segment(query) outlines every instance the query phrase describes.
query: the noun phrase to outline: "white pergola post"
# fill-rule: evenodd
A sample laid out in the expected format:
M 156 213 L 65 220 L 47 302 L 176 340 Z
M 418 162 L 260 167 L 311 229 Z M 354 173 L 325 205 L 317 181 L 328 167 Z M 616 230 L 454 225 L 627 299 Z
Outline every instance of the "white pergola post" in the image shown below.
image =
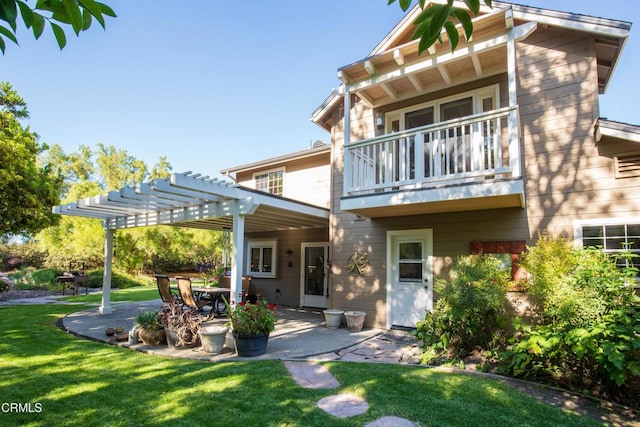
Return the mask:
M 111 284 L 112 270 L 112 266 L 113 244 L 115 231 L 112 229 L 106 229 L 105 242 L 104 271 L 103 276 L 102 299 L 102 304 L 98 311 L 102 314 L 110 314 L 112 311 L 110 300 Z
M 242 271 L 244 263 L 244 243 L 245 221 L 245 215 L 237 213 L 233 214 L 232 240 L 231 273 L 230 284 L 231 290 L 230 292 L 231 300 L 239 303 L 242 299 Z

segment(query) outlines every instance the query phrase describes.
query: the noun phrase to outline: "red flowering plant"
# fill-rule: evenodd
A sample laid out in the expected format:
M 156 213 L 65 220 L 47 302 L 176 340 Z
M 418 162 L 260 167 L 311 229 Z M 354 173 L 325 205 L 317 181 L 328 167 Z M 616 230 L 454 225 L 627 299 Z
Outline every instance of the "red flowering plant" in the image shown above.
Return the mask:
M 277 310 L 277 306 L 273 304 L 269 304 L 266 300 L 259 300 L 255 303 L 243 302 L 236 304 L 227 305 L 228 319 L 229 317 L 228 325 L 231 326 L 233 333 L 239 335 L 244 335 L 267 334 L 275 329 Z

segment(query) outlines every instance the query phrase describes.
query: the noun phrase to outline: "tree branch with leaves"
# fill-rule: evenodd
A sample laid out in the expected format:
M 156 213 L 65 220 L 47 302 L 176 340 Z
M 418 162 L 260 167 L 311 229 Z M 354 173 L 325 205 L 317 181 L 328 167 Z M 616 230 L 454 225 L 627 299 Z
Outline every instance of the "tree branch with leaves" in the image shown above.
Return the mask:
M 19 21 L 23 22 L 27 29 L 31 29 L 36 40 L 42 35 L 47 22 L 51 28 L 60 49 L 64 48 L 66 44 L 66 36 L 63 27 L 70 27 L 76 35 L 89 29 L 95 19 L 104 30 L 105 26 L 105 16 L 116 17 L 115 12 L 106 4 L 93 0 L 35 0 L 35 6 L 31 7 L 26 1 L 18 0 L 0 0 L 0 18 L 5 24 L 0 23 L 0 49 L 4 55 L 7 39 L 19 45 L 16 35 Z
M 412 37 L 413 40 L 420 39 L 418 47 L 419 53 L 423 52 L 433 45 L 436 41 L 443 42 L 442 37 L 442 31 L 444 30 L 448 37 L 451 50 L 454 51 L 459 43 L 459 37 L 456 25 L 461 24 L 467 41 L 470 39 L 473 31 L 473 26 L 471 13 L 475 18 L 480 12 L 481 0 L 463 0 L 469 10 L 462 8 L 454 7 L 454 0 L 449 0 L 445 3 L 439 4 L 429 3 L 425 0 L 418 0 L 417 2 L 422 10 L 414 22 L 416 28 Z M 388 0 L 388 6 L 398 1 L 399 5 L 405 12 L 413 6 L 415 0 Z M 492 0 L 482 0 L 487 7 L 492 7 Z

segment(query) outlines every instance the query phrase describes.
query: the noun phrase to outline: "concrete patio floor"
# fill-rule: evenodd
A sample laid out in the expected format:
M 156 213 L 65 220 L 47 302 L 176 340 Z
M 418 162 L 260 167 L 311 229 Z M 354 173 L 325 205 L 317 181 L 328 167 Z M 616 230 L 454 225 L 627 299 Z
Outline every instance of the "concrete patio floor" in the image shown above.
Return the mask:
M 112 337 L 107 336 L 105 332 L 107 328 L 123 327 L 126 333 L 133 327 L 136 315 L 140 312 L 159 309 L 163 303 L 159 300 L 130 303 L 113 303 L 111 314 L 100 314 L 97 307 L 69 314 L 62 320 L 63 327 L 70 332 L 79 336 L 110 343 L 135 350 L 166 356 L 215 361 L 248 360 L 302 360 L 306 359 L 329 360 L 340 358 L 341 350 L 351 347 L 382 334 L 386 331 L 365 328 L 361 331 L 351 333 L 344 325 L 339 329 L 326 329 L 322 309 L 303 309 L 291 307 L 279 307 L 276 328 L 270 335 L 266 354 L 249 358 L 236 356 L 233 346 L 232 338 L 228 337 L 226 345 L 222 353 L 215 355 L 206 353 L 199 347 L 192 349 L 170 349 L 167 345 L 155 346 L 147 346 L 140 343 L 131 345 L 126 341 L 117 341 Z M 217 318 L 210 322 L 214 324 L 224 324 L 227 318 Z

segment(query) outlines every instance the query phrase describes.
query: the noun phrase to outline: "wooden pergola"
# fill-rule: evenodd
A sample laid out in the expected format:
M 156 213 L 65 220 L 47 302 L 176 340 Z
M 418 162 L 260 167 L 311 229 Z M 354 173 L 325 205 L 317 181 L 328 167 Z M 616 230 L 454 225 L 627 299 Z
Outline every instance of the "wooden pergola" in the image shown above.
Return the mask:
M 156 225 L 165 225 L 214 230 L 232 230 L 231 271 L 231 294 L 241 299 L 242 269 L 244 262 L 244 234 L 252 232 L 328 227 L 329 213 L 327 209 L 272 195 L 222 180 L 186 172 L 172 174 L 169 178 L 157 179 L 67 204 L 53 207 L 53 212 L 57 214 L 101 219 L 105 234 L 105 250 L 102 305 L 99 312 L 106 315 L 112 312 L 110 299 L 112 268 L 113 243 L 115 230 Z

